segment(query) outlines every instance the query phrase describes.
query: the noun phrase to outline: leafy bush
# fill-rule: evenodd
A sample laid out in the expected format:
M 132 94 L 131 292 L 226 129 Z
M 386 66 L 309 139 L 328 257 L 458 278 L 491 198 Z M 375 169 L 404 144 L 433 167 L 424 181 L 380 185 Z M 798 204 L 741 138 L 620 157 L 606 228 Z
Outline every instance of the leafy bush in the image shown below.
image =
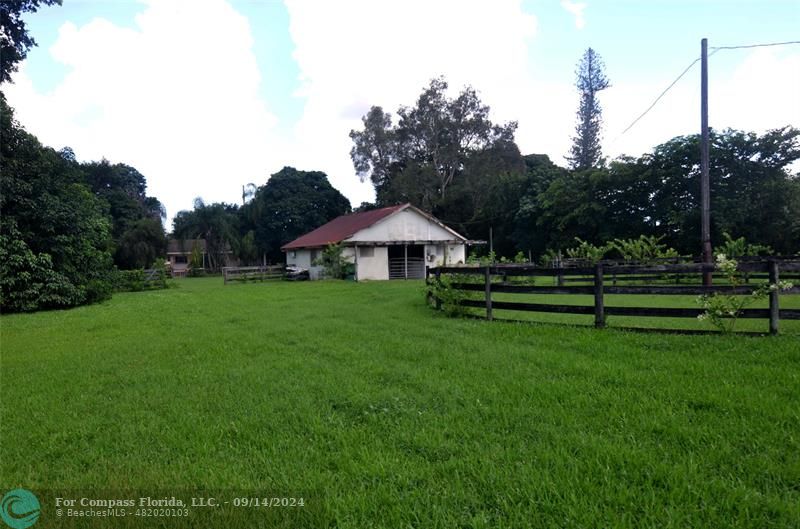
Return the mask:
M 112 269 L 110 221 L 107 215 L 105 203 L 92 192 L 79 165 L 50 148 L 42 146 L 36 138 L 28 133 L 14 120 L 13 111 L 7 104 L 4 96 L 0 93 L 0 204 L 0 239 L 0 306 L 4 312 L 32 311 L 41 309 L 64 308 L 104 299 L 109 296 L 109 273 Z
M 164 289 L 169 287 L 167 270 L 163 262 L 158 262 L 153 266 L 154 273 L 149 279 L 147 274 L 144 269 L 128 270 L 117 270 L 113 273 L 115 289 L 121 292 L 136 292 L 146 290 Z
M 85 299 L 81 289 L 71 282 L 67 276 L 53 269 L 52 257 L 46 253 L 34 253 L 22 239 L 18 238 L 18 232 L 10 225 L 8 232 L 0 235 L 0 304 L 4 312 L 26 312 L 49 308 L 64 308 L 82 303 Z
M 446 315 L 453 317 L 462 317 L 468 315 L 470 307 L 463 306 L 462 301 L 469 299 L 476 299 L 481 295 L 473 291 L 467 291 L 453 288 L 454 283 L 479 283 L 478 276 L 467 274 L 456 274 L 452 275 L 441 275 L 438 281 L 434 277 L 427 283 L 427 299 L 439 299 L 441 302 L 441 306 Z
M 205 271 L 203 265 L 203 255 L 201 250 L 197 241 L 195 241 L 191 253 L 189 263 L 188 276 L 193 277 L 200 277 L 205 275 Z
M 660 242 L 665 236 L 658 237 L 641 235 L 636 239 L 615 239 L 608 245 L 608 249 L 616 250 L 621 257 L 628 261 L 635 261 L 644 264 L 649 264 L 662 259 L 679 257 L 678 251 L 668 247 Z
M 137 269 L 135 270 L 117 270 L 115 273 L 115 287 L 117 291 L 126 292 L 144 291 L 144 269 Z
M 770 254 L 774 252 L 770 246 L 757 244 L 751 244 L 746 241 L 744 237 L 733 239 L 727 232 L 723 232 L 725 243 L 715 248 L 715 254 L 722 254 L 733 259 L 741 257 L 752 257 L 764 254 Z
M 321 253 L 320 257 L 313 262 L 314 265 L 324 267 L 324 276 L 335 279 L 343 279 L 350 275 L 354 274 L 355 270 L 355 265 L 348 260 L 343 254 L 345 248 L 340 244 L 329 244 Z
M 562 258 L 560 252 L 553 249 L 548 248 L 539 258 L 539 264 L 544 267 L 548 267 L 552 266 Z
M 95 303 L 111 299 L 114 289 L 112 282 L 105 278 L 103 279 L 93 279 L 88 282 L 86 286 L 86 292 L 85 303 Z
M 596 246 L 577 237 L 574 239 L 579 243 L 577 247 L 567 249 L 566 252 L 570 258 L 582 260 L 592 264 L 595 264 L 603 259 L 603 258 L 609 249 L 608 245 Z
M 763 299 L 773 290 L 787 290 L 793 287 L 792 283 L 784 281 L 774 284 L 765 283 L 755 288 L 749 296 L 735 295 L 735 289 L 743 284 L 743 280 L 737 270 L 738 264 L 736 260 L 729 258 L 724 254 L 720 253 L 716 255 L 716 266 L 726 277 L 730 284 L 731 292 L 719 292 L 709 295 L 702 295 L 697 298 L 697 303 L 706 311 L 697 318 L 702 321 L 708 321 L 724 333 L 728 333 L 734 330 L 737 320 L 745 308 L 756 301 Z

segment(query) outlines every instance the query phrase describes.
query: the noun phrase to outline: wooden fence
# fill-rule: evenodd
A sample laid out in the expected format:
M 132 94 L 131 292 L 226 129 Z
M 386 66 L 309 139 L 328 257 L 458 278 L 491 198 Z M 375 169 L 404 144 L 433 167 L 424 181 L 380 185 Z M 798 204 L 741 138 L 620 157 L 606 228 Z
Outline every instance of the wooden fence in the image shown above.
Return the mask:
M 229 282 L 238 281 L 244 282 L 249 281 L 261 281 L 275 279 L 282 279 L 285 274 L 283 265 L 275 265 L 271 266 L 230 267 L 223 267 L 222 271 L 225 285 Z
M 715 266 L 697 263 L 682 264 L 631 265 L 612 262 L 600 262 L 592 267 L 550 268 L 525 265 L 506 265 L 439 267 L 427 269 L 426 281 L 441 284 L 441 275 L 448 274 L 459 276 L 482 276 L 483 282 L 450 282 L 450 288 L 461 291 L 484 292 L 484 300 L 466 299 L 460 301 L 461 306 L 485 309 L 485 319 L 493 320 L 493 310 L 502 310 L 594 315 L 594 325 L 598 328 L 605 327 L 606 315 L 683 318 L 696 318 L 706 311 L 701 308 L 632 307 L 607 307 L 604 298 L 606 294 L 647 295 L 651 296 L 674 295 L 706 295 L 718 293 L 742 295 L 749 295 L 758 289 L 758 285 L 748 284 L 735 287 L 724 285 L 706 287 L 699 284 L 700 274 L 717 272 Z M 769 319 L 769 334 L 778 334 L 779 320 L 800 320 L 800 309 L 779 309 L 780 295 L 800 294 L 800 285 L 782 292 L 776 289 L 769 291 L 769 309 L 742 309 L 736 317 Z M 493 300 L 492 293 L 535 294 L 572 294 L 593 295 L 593 305 L 576 305 L 529 303 Z M 800 270 L 800 260 L 782 260 L 740 262 L 737 268 L 742 274 L 766 274 L 770 284 L 778 283 L 782 273 L 790 273 L 794 278 Z M 555 279 L 553 286 L 539 286 L 509 282 L 508 277 L 550 276 Z M 664 282 L 656 285 L 616 284 L 633 281 L 639 282 L 644 279 L 659 278 Z M 565 274 L 575 280 L 590 284 L 586 286 L 564 286 Z M 672 284 L 675 279 L 692 282 L 696 284 Z M 434 299 L 437 309 L 441 309 L 442 299 Z M 612 286 L 606 283 L 610 277 L 614 278 Z

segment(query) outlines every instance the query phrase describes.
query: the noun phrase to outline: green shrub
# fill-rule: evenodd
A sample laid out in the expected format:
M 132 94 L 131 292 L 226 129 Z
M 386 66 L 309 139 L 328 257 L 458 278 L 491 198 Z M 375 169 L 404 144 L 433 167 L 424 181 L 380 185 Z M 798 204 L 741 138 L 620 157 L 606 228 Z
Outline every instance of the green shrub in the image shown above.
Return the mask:
M 452 317 L 462 317 L 469 314 L 470 307 L 464 306 L 462 302 L 468 299 L 480 299 L 481 295 L 479 292 L 456 289 L 452 286 L 457 283 L 483 283 L 483 277 L 470 274 L 454 274 L 452 275 L 441 275 L 438 281 L 435 277 L 431 278 L 427 285 L 427 299 L 432 300 L 439 299 L 441 302 L 441 307 L 445 314 Z
M 741 257 L 753 257 L 764 254 L 770 254 L 774 252 L 770 246 L 757 244 L 751 244 L 746 241 L 744 237 L 734 239 L 726 232 L 722 232 L 725 242 L 714 250 L 715 255 L 722 254 L 733 259 Z
M 653 263 L 666 258 L 676 258 L 680 256 L 677 251 L 661 243 L 664 236 L 658 237 L 641 235 L 636 239 L 616 239 L 608 244 L 608 249 L 616 250 L 623 259 L 630 261 L 635 261 L 644 264 Z
M 205 271 L 203 265 L 203 256 L 197 241 L 195 241 L 190 257 L 189 266 L 187 275 L 191 277 L 200 277 L 205 275 Z
M 355 265 L 351 262 L 343 255 L 344 247 L 340 244 L 329 244 L 321 253 L 320 257 L 313 262 L 314 265 L 323 267 L 325 277 L 336 279 L 343 279 L 355 273 Z
M 165 289 L 169 287 L 168 280 L 168 273 L 164 264 L 158 261 L 153 268 L 156 272 L 149 279 L 144 269 L 128 270 L 117 270 L 113 273 L 114 283 L 114 290 L 121 292 L 135 292 L 147 290 Z
M 567 249 L 566 252 L 569 258 L 578 259 L 594 264 L 602 260 L 609 249 L 608 245 L 598 246 L 592 244 L 575 237 L 575 240 L 579 243 L 577 247 Z
M 20 237 L 13 224 L 7 227 L 6 233 L 0 235 L 0 306 L 4 312 L 28 312 L 42 309 L 65 308 L 86 302 L 86 290 L 75 284 L 64 274 L 54 269 L 51 255 L 47 253 L 34 253 Z
M 734 293 L 736 288 L 744 283 L 737 269 L 738 265 L 737 261 L 721 253 L 716 255 L 716 266 L 726 277 L 730 285 L 731 292 L 719 292 L 709 295 L 702 295 L 697 298 L 697 303 L 706 311 L 697 317 L 702 321 L 707 321 L 724 333 L 728 333 L 734 330 L 737 320 L 745 308 L 751 304 L 768 296 L 771 291 L 778 290 L 787 290 L 793 288 L 793 283 L 782 281 L 775 284 L 764 283 L 760 285 L 749 295 L 738 295 Z

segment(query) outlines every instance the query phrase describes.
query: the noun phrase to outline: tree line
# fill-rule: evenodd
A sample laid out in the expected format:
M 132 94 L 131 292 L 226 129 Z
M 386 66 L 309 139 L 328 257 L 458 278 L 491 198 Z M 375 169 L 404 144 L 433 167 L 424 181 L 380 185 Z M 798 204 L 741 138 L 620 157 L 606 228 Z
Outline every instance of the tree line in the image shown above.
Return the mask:
M 146 267 L 163 258 L 166 248 L 166 239 L 163 226 L 164 208 L 156 198 L 147 195 L 145 179 L 136 169 L 124 164 L 112 164 L 107 161 L 79 163 L 71 149 L 65 148 L 59 151 L 43 146 L 35 137 L 24 130 L 14 118 L 13 111 L 0 91 L 0 167 L 2 174 L 0 185 L 0 304 L 4 312 L 67 307 L 107 299 L 113 290 L 113 270 Z
M 538 255 L 574 246 L 576 238 L 600 245 L 615 239 L 635 239 L 640 236 L 657 237 L 684 255 L 699 254 L 699 135 L 678 136 L 639 157 L 624 156 L 608 163 L 600 149 L 602 117 L 598 93 L 610 87 L 601 58 L 591 47 L 583 56 L 576 71 L 576 87 L 580 96 L 575 134 L 565 169 L 542 154 L 522 155 L 514 140 L 516 123 L 494 124 L 489 118 L 489 109 L 470 86 L 450 99 L 447 82 L 442 78 L 432 80 L 412 107 L 401 106 L 394 115 L 375 105 L 362 118 L 362 129 L 351 131 L 353 164 L 359 176 L 374 185 L 377 207 L 408 201 L 422 207 L 471 239 L 488 239 L 491 233 L 495 254 L 509 256 L 519 253 Z M 769 246 L 778 253 L 791 254 L 800 251 L 800 177 L 790 169 L 800 156 L 800 130 L 787 126 L 759 134 L 729 129 L 711 131 L 710 166 L 712 223 L 712 239 L 722 241 L 724 232 Z
M 360 204 L 356 211 L 410 202 L 431 213 L 470 239 L 487 240 L 491 231 L 494 251 L 498 256 L 530 255 L 535 257 L 574 247 L 577 239 L 598 247 L 615 240 L 638 240 L 642 237 L 654 238 L 683 255 L 699 254 L 699 135 L 678 136 L 639 157 L 621 157 L 608 163 L 603 157 L 599 146 L 601 120 L 597 92 L 609 84 L 603 75 L 586 71 L 587 55 L 594 69 L 603 64 L 596 53 L 586 54 L 579 67 L 577 85 L 582 94 L 568 167 L 562 167 L 543 154 L 522 155 L 514 140 L 516 122 L 496 124 L 489 119 L 490 110 L 469 86 L 451 99 L 445 79 L 435 78 L 422 92 L 413 107 L 399 107 L 396 117 L 375 105 L 362 119 L 363 129 L 350 132 L 353 145 L 350 153 L 358 176 L 373 183 L 376 202 Z M 712 237 L 722 242 L 726 233 L 768 246 L 780 254 L 791 254 L 800 250 L 800 180 L 789 169 L 800 156 L 800 131 L 788 126 L 759 135 L 735 130 L 711 131 Z M 174 223 L 174 236 L 181 238 L 204 237 L 216 263 L 221 263 L 225 247 L 245 263 L 283 262 L 280 246 L 352 209 L 347 199 L 331 186 L 325 173 L 300 171 L 288 166 L 249 193 L 243 193 L 243 205 L 196 203 L 194 210 L 179 212 Z M 488 246 L 477 250 L 486 255 Z

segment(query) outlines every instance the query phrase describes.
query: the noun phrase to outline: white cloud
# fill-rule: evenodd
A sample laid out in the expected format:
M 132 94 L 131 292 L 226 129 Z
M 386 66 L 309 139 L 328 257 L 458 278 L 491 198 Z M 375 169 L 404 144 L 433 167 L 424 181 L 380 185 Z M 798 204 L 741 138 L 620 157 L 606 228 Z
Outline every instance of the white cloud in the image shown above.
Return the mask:
M 302 73 L 302 94 L 306 99 L 304 114 L 296 126 L 291 157 L 294 165 L 325 169 L 336 186 L 356 204 L 373 196 L 370 184 L 358 184 L 348 153 L 351 147 L 348 132 L 361 126 L 360 117 L 374 104 L 394 113 L 399 105 L 411 105 L 432 76 L 445 75 L 454 91 L 469 83 L 478 90 L 483 101 L 491 107 L 494 121 L 518 120 L 517 142 L 523 153 L 547 153 L 555 163 L 564 165 L 574 131 L 578 95 L 571 79 L 557 80 L 543 79 L 528 56 L 529 47 L 547 45 L 536 40 L 537 19 L 523 10 L 520 1 L 493 2 L 410 2 L 385 4 L 368 1 L 316 2 L 304 0 L 287 0 L 295 49 L 294 56 Z M 788 124 L 799 125 L 798 99 L 790 94 L 800 79 L 799 55 L 779 55 L 777 50 L 763 50 L 743 58 L 732 75 L 719 75 L 712 61 L 711 96 L 711 124 L 718 128 L 732 127 L 759 131 Z M 624 154 L 637 156 L 678 135 L 693 133 L 699 126 L 698 70 L 693 70 L 632 130 L 618 139 L 619 134 L 679 72 L 665 71 L 663 77 L 651 77 L 640 82 L 617 82 L 601 96 L 605 121 L 603 152 L 612 157 Z M 769 94 L 773 97 L 755 98 L 754 94 Z
M 800 81 L 800 54 L 792 50 L 773 49 L 726 52 L 740 55 L 710 57 L 709 92 L 709 125 L 719 130 L 731 128 L 759 133 L 787 125 L 800 126 L 800 101 L 795 94 Z M 620 137 L 621 132 L 640 114 L 644 111 L 679 72 L 666 72 L 662 79 L 655 79 L 639 84 L 615 84 L 602 95 L 606 128 L 604 148 L 609 155 L 629 154 L 637 156 L 678 135 L 699 133 L 700 127 L 700 72 L 698 64 L 648 113 L 628 132 Z M 723 60 L 734 62 L 730 72 L 716 73 Z
M 424 86 L 435 76 L 445 75 L 454 93 L 468 83 L 477 89 L 495 122 L 519 121 L 517 141 L 523 153 L 547 153 L 555 163 L 565 164 L 579 99 L 571 79 L 544 79 L 529 56 L 529 48 L 548 45 L 537 39 L 537 18 L 523 10 L 521 0 L 499 0 L 495 2 L 443 0 L 382 3 L 364 0 L 321 1 L 287 0 L 294 57 L 301 73 L 299 94 L 305 102 L 302 116 L 284 136 L 275 131 L 276 121 L 257 94 L 261 78 L 255 59 L 249 23 L 222 0 L 189 3 L 153 0 L 136 19 L 136 29 L 126 29 L 99 18 L 81 27 L 66 23 L 50 53 L 71 70 L 51 93 L 37 93 L 22 67 L 14 85 L 3 86 L 21 122 L 48 145 L 73 147 L 81 159 L 106 158 L 135 166 L 148 178 L 149 192 L 166 202 L 170 215 L 190 206 L 195 195 L 210 201 L 237 201 L 243 182 L 263 183 L 265 176 L 289 164 L 301 169 L 326 171 L 334 185 L 356 205 L 375 196 L 369 183 L 359 183 L 350 159 L 349 130 L 361 128 L 360 117 L 374 104 L 394 113 L 399 105 L 412 105 Z M 800 84 L 800 53 L 793 49 L 769 48 L 760 50 L 721 52 L 711 58 L 710 121 L 713 127 L 761 131 L 787 124 L 800 125 L 800 103 L 794 92 Z M 603 152 L 612 157 L 622 154 L 639 155 L 676 136 L 699 130 L 699 72 L 696 66 L 627 135 L 617 136 L 680 72 L 671 71 L 636 82 L 617 80 L 608 58 L 612 87 L 601 94 L 605 121 Z
M 254 53 L 249 21 L 221 0 L 199 2 L 154 0 L 146 2 L 136 20 L 136 29 L 123 28 L 99 17 L 80 27 L 68 22 L 61 27 L 57 41 L 49 50 L 53 58 L 71 69 L 52 93 L 37 93 L 23 67 L 12 85 L 5 88 L 19 120 L 45 143 L 57 148 L 69 144 L 81 160 L 105 158 L 135 166 L 148 180 L 148 193 L 163 200 L 171 217 L 180 209 L 191 208 L 192 197 L 201 196 L 209 200 L 237 201 L 241 184 L 251 181 L 263 182 L 265 174 L 276 169 L 275 143 L 270 136 L 275 120 L 258 96 L 260 76 Z
M 373 197 L 370 184 L 358 184 L 349 155 L 351 144 L 348 132 L 361 126 L 360 117 L 374 104 L 394 113 L 400 104 L 411 105 L 431 78 L 444 74 L 455 93 L 468 83 L 476 87 L 484 101 L 492 104 L 493 118 L 498 121 L 517 119 L 520 111 L 519 102 L 535 98 L 529 91 L 528 66 L 528 41 L 536 33 L 536 18 L 524 12 L 518 0 L 487 2 L 449 0 L 432 2 L 419 0 L 387 3 L 362 0 L 331 2 L 286 0 L 290 17 L 290 30 L 295 46 L 294 57 L 301 71 L 301 93 L 306 99 L 304 114 L 295 129 L 296 163 L 325 168 L 336 186 L 347 194 L 355 204 Z
M 575 19 L 575 25 L 578 30 L 583 29 L 586 24 L 584 13 L 585 8 L 587 7 L 587 3 L 575 2 L 568 0 L 561 0 L 561 7 L 573 15 Z

